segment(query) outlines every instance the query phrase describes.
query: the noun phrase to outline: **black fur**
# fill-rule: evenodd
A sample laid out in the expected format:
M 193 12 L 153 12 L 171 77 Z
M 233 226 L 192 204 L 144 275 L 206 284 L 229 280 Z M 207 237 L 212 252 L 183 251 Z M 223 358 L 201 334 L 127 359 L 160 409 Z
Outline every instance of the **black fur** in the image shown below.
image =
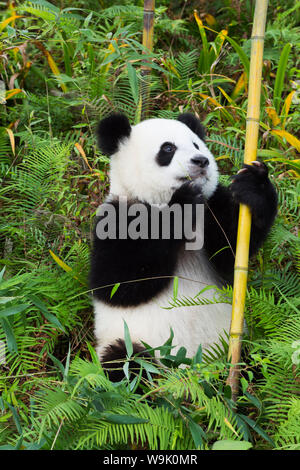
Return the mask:
M 123 239 L 119 239 L 119 217 L 121 212 L 118 200 L 111 201 L 116 213 L 116 239 L 99 239 L 95 232 L 91 259 L 90 286 L 93 291 L 93 295 L 98 299 L 109 303 L 115 306 L 134 306 L 148 302 L 169 285 L 174 271 L 179 251 L 185 240 L 176 238 L 174 228 L 174 218 L 172 212 L 170 219 L 170 238 L 165 240 L 162 236 L 162 214 L 158 207 L 143 203 L 147 211 L 148 217 L 148 230 L 146 239 L 141 238 L 134 240 L 129 237 Z M 179 204 L 183 208 L 184 204 L 195 204 L 203 202 L 199 187 L 193 183 L 189 182 L 184 184 L 174 193 L 168 205 Z M 156 212 L 159 228 L 158 239 L 151 239 L 151 211 Z M 128 227 L 135 217 L 128 215 L 128 210 L 136 201 L 131 201 L 126 206 Z M 114 295 L 110 298 L 112 289 L 115 283 L 121 283 Z M 96 222 L 96 226 L 103 217 L 99 217 Z M 181 219 L 182 227 L 182 234 L 184 233 L 183 226 L 183 219 Z M 108 287 L 98 289 L 104 286 Z
M 213 256 L 219 250 L 227 246 L 227 247 L 213 257 L 211 261 L 214 266 L 224 279 L 231 283 L 233 279 L 234 257 L 236 242 L 239 207 L 239 203 L 243 203 L 251 207 L 252 217 L 250 247 L 250 256 L 254 255 L 259 249 L 266 237 L 274 221 L 277 211 L 277 195 L 275 190 L 268 177 L 268 171 L 265 164 L 261 163 L 260 164 L 244 165 L 245 170 L 233 177 L 233 181 L 229 188 L 218 185 L 217 190 L 207 202 L 207 207 L 205 213 L 205 237 L 204 246 L 209 257 Z
M 267 167 L 262 163 L 255 163 L 251 165 L 244 165 L 244 170 L 233 177 L 233 181 L 229 188 L 219 184 L 214 194 L 205 202 L 200 187 L 194 182 L 185 182 L 174 193 L 168 205 L 178 204 L 183 208 L 184 204 L 192 204 L 195 210 L 196 204 L 205 203 L 204 248 L 217 274 L 230 284 L 233 278 L 234 258 L 236 243 L 239 203 L 247 204 L 251 208 L 252 220 L 250 247 L 250 256 L 256 253 L 269 232 L 277 212 L 277 196 L 275 190 L 268 177 Z M 151 239 L 151 205 L 144 203 L 148 211 L 148 238 L 134 240 L 129 237 L 121 239 L 117 230 L 116 239 L 101 239 L 94 237 L 91 259 L 90 284 L 94 297 L 115 306 L 136 306 L 150 301 L 166 288 L 172 280 L 178 257 L 184 248 L 184 239 L 174 239 L 174 218 L 170 223 L 170 239 L 163 239 L 161 235 L 161 219 L 159 219 L 160 232 L 158 239 Z M 102 121 L 98 128 L 99 145 L 104 154 L 110 155 L 116 152 L 121 140 L 130 136 L 131 128 L 126 116 L 114 114 Z M 107 347 L 102 358 L 102 362 L 112 381 L 119 381 L 124 377 L 123 368 L 126 349 L 123 339 L 118 339 Z M 203 141 L 205 137 L 204 129 L 199 120 L 190 113 L 181 114 L 178 119 L 185 124 Z M 171 153 L 162 151 L 157 155 L 158 163 L 163 166 L 168 165 L 171 160 Z M 134 355 L 148 356 L 142 346 L 134 343 Z M 129 367 L 139 373 L 140 365 L 132 360 Z M 115 207 L 118 227 L 119 207 L 117 200 L 110 203 Z M 111 298 L 112 288 L 117 283 L 122 283 Z M 139 201 L 130 201 L 126 210 L 134 203 Z M 128 226 L 133 218 L 128 216 Z
M 177 148 L 174 144 L 168 142 L 164 142 L 166 143 L 162 144 L 158 154 L 157 155 L 156 159 L 157 163 L 161 166 L 168 166 L 172 160 L 173 157 Z
M 118 338 L 115 342 L 107 347 L 102 357 L 101 363 L 109 378 L 113 382 L 117 382 L 121 381 L 124 377 L 123 367 L 125 363 L 124 358 L 126 358 L 126 348 L 124 340 Z M 148 360 L 152 358 L 149 353 L 145 352 L 145 349 L 140 345 L 136 343 L 133 343 L 133 356 L 137 356 L 142 358 Z M 129 362 L 129 371 L 137 375 L 138 375 L 140 371 L 141 365 L 131 359 Z M 147 378 L 145 373 L 143 370 L 142 377 Z
M 198 119 L 193 114 L 189 113 L 183 113 L 177 118 L 179 121 L 185 124 L 203 141 L 205 141 L 205 129 Z
M 120 141 L 124 139 L 129 137 L 131 132 L 131 127 L 128 118 L 124 115 L 120 113 L 113 113 L 99 122 L 96 133 L 99 147 L 102 153 L 109 156 L 117 152 L 119 145 Z
M 113 239 L 100 240 L 95 236 L 91 260 L 90 286 L 95 297 L 116 306 L 135 306 L 149 301 L 169 285 L 175 268 L 177 259 L 185 239 L 175 240 L 171 229 L 171 239 L 129 239 Z M 274 188 L 267 176 L 267 168 L 263 163 L 258 166 L 245 166 L 244 172 L 237 174 L 229 188 L 218 185 L 217 189 L 210 199 L 206 202 L 204 236 L 204 249 L 219 274 L 228 282 L 232 281 L 238 217 L 239 203 L 242 202 L 250 206 L 253 215 L 250 248 L 250 255 L 254 254 L 262 244 L 275 218 L 277 209 L 277 196 Z M 194 182 L 187 182 L 174 192 L 169 205 L 176 203 L 182 205 L 190 203 L 195 204 L 204 202 L 199 188 Z M 121 283 L 114 295 L 110 298 L 112 288 L 115 283 Z M 150 213 L 151 206 L 146 204 L 149 216 L 148 229 L 151 234 Z M 117 213 L 119 215 L 118 202 L 113 201 Z M 138 282 L 131 282 L 139 279 L 148 279 Z M 128 217 L 128 225 L 132 219 Z M 106 285 L 110 287 L 98 289 Z

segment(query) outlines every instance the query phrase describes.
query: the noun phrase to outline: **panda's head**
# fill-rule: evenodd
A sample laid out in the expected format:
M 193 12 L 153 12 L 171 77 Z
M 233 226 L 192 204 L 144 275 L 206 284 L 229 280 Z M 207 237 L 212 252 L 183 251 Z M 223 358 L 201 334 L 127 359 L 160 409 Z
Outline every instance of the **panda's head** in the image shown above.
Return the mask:
M 110 177 L 110 194 L 114 196 L 125 196 L 129 199 L 136 199 L 153 204 L 159 204 L 168 203 L 176 189 L 182 185 L 185 181 L 197 179 L 201 186 L 204 197 L 209 198 L 215 190 L 218 182 L 218 172 L 216 163 L 214 158 L 206 146 L 204 140 L 204 129 L 198 119 L 190 113 L 180 114 L 178 120 L 164 119 L 151 119 L 143 121 L 137 125 L 131 126 L 126 116 L 122 114 L 112 114 L 99 123 L 97 133 L 99 148 L 104 154 L 111 156 Z

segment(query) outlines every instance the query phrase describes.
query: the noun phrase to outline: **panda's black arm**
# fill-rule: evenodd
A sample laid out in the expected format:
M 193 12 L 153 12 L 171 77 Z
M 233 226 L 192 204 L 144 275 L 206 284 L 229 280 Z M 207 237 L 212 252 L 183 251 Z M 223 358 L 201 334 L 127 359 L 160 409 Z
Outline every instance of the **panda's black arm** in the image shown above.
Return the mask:
M 251 166 L 245 165 L 243 171 L 237 174 L 229 188 L 219 185 L 213 195 L 207 202 L 207 206 L 205 212 L 205 239 L 204 246 L 208 255 L 218 271 L 227 280 L 231 282 L 233 278 L 234 258 L 236 243 L 237 230 L 239 207 L 239 203 L 243 203 L 251 207 L 252 217 L 250 247 L 250 256 L 254 255 L 262 244 L 266 237 L 274 221 L 277 211 L 277 195 L 275 190 L 268 177 L 267 167 L 262 162 Z
M 90 285 L 95 298 L 117 306 L 136 306 L 151 299 L 165 288 L 172 280 L 173 275 L 181 240 L 167 239 L 160 238 L 156 239 L 133 239 L 129 237 L 120 240 L 118 230 L 116 239 L 101 239 L 96 234 L 97 223 L 104 219 L 100 217 L 96 220 L 93 246 L 91 256 Z M 112 202 L 116 215 L 117 227 L 120 215 L 118 202 Z M 148 211 L 148 230 L 151 231 L 150 210 L 150 205 L 144 204 Z M 121 284 L 111 298 L 112 289 L 117 282 Z M 127 216 L 127 228 L 135 217 Z

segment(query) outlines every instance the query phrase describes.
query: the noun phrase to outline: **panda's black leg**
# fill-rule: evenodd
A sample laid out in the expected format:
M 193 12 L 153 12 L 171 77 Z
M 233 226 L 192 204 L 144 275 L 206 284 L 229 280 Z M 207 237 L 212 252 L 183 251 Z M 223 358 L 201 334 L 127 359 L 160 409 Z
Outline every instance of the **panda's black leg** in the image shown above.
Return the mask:
M 103 368 L 107 374 L 110 381 L 114 382 L 118 382 L 122 380 L 125 376 L 123 369 L 126 360 L 127 354 L 126 348 L 124 340 L 119 338 L 114 342 L 106 347 L 104 353 L 102 354 L 101 361 Z M 133 343 L 133 358 L 138 357 L 147 361 L 154 360 L 150 354 L 146 352 L 145 348 L 141 344 Z M 139 375 L 141 367 L 139 363 L 133 360 L 129 360 L 129 372 L 133 375 Z M 147 375 L 144 369 L 142 373 L 142 378 L 147 379 Z

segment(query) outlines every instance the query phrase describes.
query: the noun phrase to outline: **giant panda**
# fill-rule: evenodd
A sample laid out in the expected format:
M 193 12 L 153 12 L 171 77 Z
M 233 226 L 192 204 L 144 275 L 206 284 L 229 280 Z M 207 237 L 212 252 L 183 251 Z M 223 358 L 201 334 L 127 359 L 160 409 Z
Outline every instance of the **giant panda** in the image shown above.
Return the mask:
M 193 209 L 192 222 L 195 226 L 195 208 L 201 204 L 204 209 L 202 225 L 204 245 L 198 249 L 187 249 L 185 236 L 175 238 L 174 227 L 170 227 L 170 235 L 167 240 L 159 230 L 159 236 L 151 237 L 151 227 L 148 227 L 148 237 L 134 239 L 122 236 L 118 228 L 112 236 L 98 236 L 95 229 L 91 258 L 90 285 L 93 295 L 97 352 L 102 362 L 110 372 L 110 378 L 115 381 L 123 378 L 122 361 L 126 356 L 124 337 L 124 320 L 128 325 L 134 354 L 142 354 L 145 349 L 144 343 L 155 348 L 165 343 L 173 330 L 173 354 L 184 345 L 190 358 L 195 354 L 200 344 L 204 350 L 219 341 L 219 335 L 230 329 L 231 307 L 229 303 L 216 303 L 168 309 L 174 290 L 174 276 L 178 279 L 178 297 L 193 298 L 204 288 L 202 296 L 208 299 L 215 299 L 216 289 L 232 282 L 234 263 L 239 203 L 248 204 L 252 213 L 252 224 L 250 246 L 250 256 L 257 252 L 272 226 L 277 210 L 277 194 L 269 179 L 266 164 L 257 161 L 243 167 L 234 177 L 230 186 L 226 187 L 219 183 L 217 163 L 205 143 L 205 130 L 197 117 L 190 113 L 181 114 L 177 119 L 147 119 L 132 127 L 124 114 L 114 113 L 100 121 L 97 130 L 97 140 L 101 152 L 110 157 L 110 191 L 105 201 L 115 212 L 115 225 L 121 216 L 120 199 L 125 204 L 129 223 L 134 219 L 130 212 L 134 204 L 142 204 L 150 214 L 152 209 L 159 212 L 176 205 L 184 209 L 188 204 Z M 95 228 L 105 217 L 103 212 L 96 220 Z M 112 296 L 112 289 L 115 284 L 120 285 Z M 175 219 L 170 217 L 170 225 L 174 224 Z

